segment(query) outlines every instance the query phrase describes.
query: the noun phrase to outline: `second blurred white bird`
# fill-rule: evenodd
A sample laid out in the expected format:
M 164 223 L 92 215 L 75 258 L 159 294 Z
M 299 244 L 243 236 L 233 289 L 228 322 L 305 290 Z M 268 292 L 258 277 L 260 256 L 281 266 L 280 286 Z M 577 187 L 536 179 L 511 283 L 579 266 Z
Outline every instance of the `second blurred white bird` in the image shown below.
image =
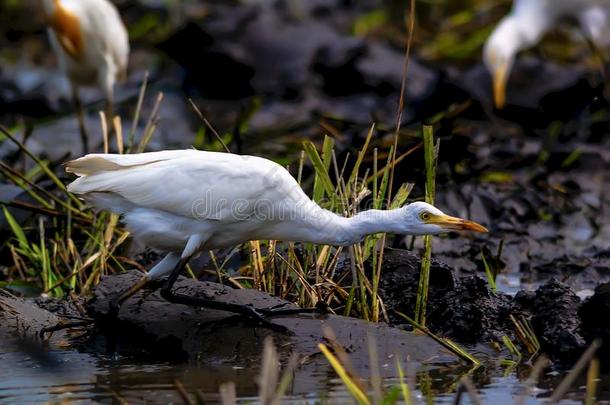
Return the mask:
M 106 114 L 111 119 L 114 96 L 114 85 L 118 78 L 125 78 L 129 54 L 129 43 L 126 29 L 115 6 L 108 0 L 40 0 L 49 26 L 49 36 L 61 68 L 66 74 L 70 81 L 79 116 L 79 123 L 85 149 L 87 142 L 82 109 L 78 95 L 78 86 L 94 86 L 102 90 L 107 101 Z
M 563 19 L 571 18 L 578 22 L 583 33 L 600 49 L 610 45 L 610 0 L 515 0 L 510 14 L 502 19 L 485 44 L 483 57 L 486 64 L 493 77 L 494 104 L 501 109 L 505 104 L 506 85 L 517 53 L 535 45 L 545 33 L 556 25 Z

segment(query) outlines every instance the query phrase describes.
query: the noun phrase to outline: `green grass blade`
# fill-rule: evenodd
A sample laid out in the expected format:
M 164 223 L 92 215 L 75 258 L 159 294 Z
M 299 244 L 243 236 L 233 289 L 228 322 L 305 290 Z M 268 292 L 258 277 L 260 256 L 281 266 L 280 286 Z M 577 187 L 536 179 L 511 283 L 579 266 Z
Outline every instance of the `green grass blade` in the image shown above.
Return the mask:
M 324 162 L 318 153 L 314 144 L 309 141 L 305 141 L 303 144 L 304 151 L 313 165 L 315 173 L 314 185 L 313 200 L 317 202 L 321 201 L 324 197 L 324 195 L 331 196 L 335 195 L 335 189 L 328 173 L 330 166 L 330 159 L 327 164 Z M 324 150 L 326 150 L 327 142 L 325 138 L 325 145 Z M 326 139 L 332 139 L 331 137 Z
M 425 197 L 427 203 L 434 204 L 435 188 L 436 164 L 438 153 L 439 143 L 434 144 L 433 128 L 430 126 L 423 126 L 424 150 L 426 172 Z M 432 249 L 431 240 L 431 236 L 427 235 L 424 237 L 425 249 L 424 256 L 422 257 L 421 268 L 415 312 L 415 317 L 418 322 L 425 326 L 426 322 L 426 312 L 429 284 L 430 268 Z
M 483 251 L 481 249 L 481 256 L 484 268 L 488 281 L 490 287 L 493 291 L 497 291 L 496 276 L 497 273 L 493 271 L 487 261 Z
M 353 380 L 346 370 L 340 362 L 324 344 L 320 343 L 318 346 L 319 349 L 324 355 L 344 384 L 350 393 L 359 404 L 367 405 L 371 403 L 367 396 Z
M 30 246 L 27 239 L 25 233 L 22 228 L 15 219 L 5 206 L 2 206 L 3 212 L 6 219 L 8 223 L 10 228 L 18 242 L 20 247 L 23 249 L 26 249 Z
M 397 355 L 396 362 L 396 368 L 398 373 L 399 379 L 399 384 L 402 393 L 403 399 L 405 405 L 412 405 L 413 401 L 412 398 L 412 394 L 408 384 L 406 380 L 404 371 L 400 363 L 398 356 Z
M 401 186 L 394 197 L 390 205 L 390 209 L 394 209 L 403 206 L 406 202 L 413 188 L 414 184 L 412 183 L 405 183 L 401 185 Z

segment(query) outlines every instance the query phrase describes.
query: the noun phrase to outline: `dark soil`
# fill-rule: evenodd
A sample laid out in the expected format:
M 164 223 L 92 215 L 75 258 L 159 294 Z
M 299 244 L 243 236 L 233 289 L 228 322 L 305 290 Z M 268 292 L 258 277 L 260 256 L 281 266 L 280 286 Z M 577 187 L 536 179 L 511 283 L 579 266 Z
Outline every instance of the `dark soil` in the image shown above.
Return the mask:
M 593 296 L 582 303 L 579 297 L 566 285 L 553 278 L 534 292 L 521 291 L 514 298 L 504 293 L 491 291 L 487 286 L 487 282 L 478 276 L 456 277 L 449 267 L 433 260 L 431 268 L 428 314 L 429 327 L 433 332 L 467 344 L 496 341 L 501 342 L 502 336 L 506 335 L 516 342 L 520 341 L 515 332 L 515 326 L 510 319 L 511 314 L 518 320 L 524 319 L 529 321 L 540 343 L 540 351 L 565 364 L 572 364 L 594 338 L 607 338 L 610 332 L 605 311 L 610 310 L 610 284 L 599 285 Z M 396 325 L 406 322 L 394 312 L 395 310 L 409 315 L 414 313 L 420 266 L 420 259 L 411 253 L 399 250 L 388 250 L 383 258 L 385 265 L 380 284 L 380 294 L 391 316 L 392 323 Z M 599 355 L 608 360 L 608 349 L 605 345 Z

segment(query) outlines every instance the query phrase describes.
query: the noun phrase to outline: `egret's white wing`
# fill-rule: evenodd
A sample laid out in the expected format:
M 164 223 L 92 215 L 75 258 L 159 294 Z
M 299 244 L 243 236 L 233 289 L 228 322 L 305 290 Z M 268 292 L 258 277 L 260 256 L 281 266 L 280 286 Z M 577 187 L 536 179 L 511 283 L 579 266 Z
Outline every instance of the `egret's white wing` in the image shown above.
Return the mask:
M 277 210 L 281 206 L 310 202 L 295 180 L 283 167 L 269 160 L 251 156 L 243 156 L 231 154 L 188 150 L 184 151 L 170 151 L 132 155 L 90 155 L 69 163 L 66 170 L 83 175 L 68 186 L 69 190 L 86 198 L 88 194 L 108 193 L 119 196 L 134 206 L 160 210 L 187 217 L 233 222 L 247 219 L 258 210 Z

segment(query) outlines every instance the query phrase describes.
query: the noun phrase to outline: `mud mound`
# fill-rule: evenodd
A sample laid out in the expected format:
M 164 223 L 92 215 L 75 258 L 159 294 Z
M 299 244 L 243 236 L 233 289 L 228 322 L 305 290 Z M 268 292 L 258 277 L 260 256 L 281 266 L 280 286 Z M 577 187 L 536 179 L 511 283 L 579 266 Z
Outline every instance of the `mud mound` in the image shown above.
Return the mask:
M 529 321 L 541 345 L 541 351 L 558 361 L 571 364 L 594 338 L 610 335 L 610 324 L 600 321 L 610 310 L 610 284 L 605 284 L 597 288 L 595 295 L 582 305 L 580 300 L 570 288 L 553 278 L 534 292 L 521 291 L 514 297 L 490 290 L 485 280 L 477 276 L 455 277 L 450 267 L 432 260 L 428 309 L 428 325 L 433 332 L 467 344 L 500 341 L 505 334 L 517 343 L 516 329 L 509 315 Z M 388 249 L 384 257 L 384 270 L 380 283 L 380 293 L 394 324 L 405 323 L 395 312 L 397 311 L 410 315 L 414 313 L 421 262 L 419 257 L 407 251 Z
M 568 362 L 574 362 L 586 346 L 585 340 L 580 334 L 578 330 L 580 323 L 578 312 L 580 300 L 573 291 L 563 284 L 553 279 L 546 284 L 542 286 L 535 292 L 519 292 L 514 299 L 516 309 L 520 309 L 528 317 L 540 343 L 542 352 L 551 353 L 556 357 Z
M 499 340 L 505 334 L 510 322 L 508 316 L 511 312 L 510 297 L 501 293 L 495 293 L 488 289 L 484 280 L 476 276 L 457 278 L 448 266 L 433 260 L 431 267 L 430 285 L 428 307 L 428 321 L 430 328 L 436 332 L 466 343 L 476 343 L 482 341 Z M 420 270 L 420 260 L 418 256 L 402 250 L 388 250 L 384 258 L 384 269 L 380 283 L 380 294 L 391 313 L 391 321 L 395 324 L 404 323 L 404 319 L 395 314 L 395 310 L 409 315 L 414 314 Z

